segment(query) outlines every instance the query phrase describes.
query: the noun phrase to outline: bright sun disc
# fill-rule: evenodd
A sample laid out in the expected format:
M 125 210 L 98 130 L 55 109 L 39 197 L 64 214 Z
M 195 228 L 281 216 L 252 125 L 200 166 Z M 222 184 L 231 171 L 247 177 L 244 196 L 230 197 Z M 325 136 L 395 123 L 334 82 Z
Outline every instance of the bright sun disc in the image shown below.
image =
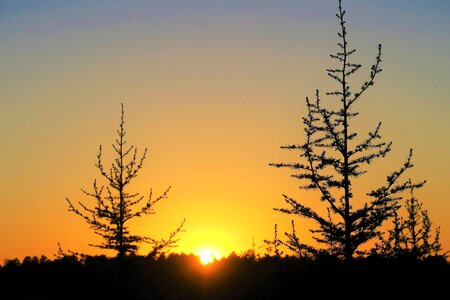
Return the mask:
M 215 250 L 209 249 L 202 249 L 197 251 L 197 255 L 199 256 L 201 264 L 204 265 L 209 264 L 220 258 L 220 256 Z

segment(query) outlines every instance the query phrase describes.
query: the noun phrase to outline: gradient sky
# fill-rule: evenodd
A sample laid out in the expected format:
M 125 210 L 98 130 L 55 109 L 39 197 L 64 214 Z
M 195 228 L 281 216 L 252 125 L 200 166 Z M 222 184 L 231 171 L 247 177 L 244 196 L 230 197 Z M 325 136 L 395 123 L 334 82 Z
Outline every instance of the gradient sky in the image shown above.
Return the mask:
M 158 238 L 165 237 L 186 217 L 186 232 L 181 235 L 178 251 L 192 252 L 209 246 L 222 254 L 251 248 L 253 237 L 257 248 L 272 235 L 273 224 L 278 223 L 280 232 L 288 231 L 291 217 L 271 210 L 284 205 L 281 194 L 286 193 L 315 207 L 321 206 L 313 195 L 297 190 L 299 183 L 290 177 L 288 171 L 271 168 L 267 163 L 296 160 L 296 155 L 279 149 L 280 145 L 304 142 L 300 118 L 305 112 L 304 97 L 313 95 L 316 87 L 323 91 L 335 84 L 326 77 L 325 69 L 331 65 L 328 55 L 336 50 L 338 25 L 335 16 L 337 1 L 276 0 L 222 1 L 206 0 L 124 1 L 7 1 L 0 0 L 0 259 L 56 253 L 58 241 L 66 249 L 93 254 L 100 252 L 86 245 L 98 240 L 81 218 L 67 211 L 65 197 L 84 201 L 80 188 L 89 189 L 99 174 L 94 165 L 99 144 L 105 147 L 105 158 L 111 158 L 111 147 L 120 116 L 120 103 L 124 102 L 129 142 L 141 149 L 148 146 L 150 154 L 132 189 L 145 194 L 152 187 L 157 194 L 171 184 L 170 198 L 154 207 L 158 213 L 133 222 L 132 228 L 138 233 Z M 384 139 L 394 141 L 392 154 L 375 163 L 369 175 L 362 179 L 358 189 L 363 192 L 382 183 L 389 171 L 397 168 L 413 147 L 415 167 L 408 175 L 414 179 L 427 179 L 429 183 L 416 195 L 429 211 L 432 222 L 441 226 L 442 242 L 445 249 L 450 250 L 450 159 L 448 153 L 450 145 L 450 2 L 446 0 L 347 1 L 343 2 L 347 12 L 350 44 L 358 49 L 356 57 L 365 67 L 358 78 L 362 81 L 375 57 L 377 43 L 383 43 L 383 71 L 375 85 L 357 105 L 362 117 L 355 124 L 362 133 L 382 121 Z M 296 218 L 297 229 L 306 242 L 311 241 L 308 221 Z M 145 254 L 149 247 L 142 246 L 140 253 Z

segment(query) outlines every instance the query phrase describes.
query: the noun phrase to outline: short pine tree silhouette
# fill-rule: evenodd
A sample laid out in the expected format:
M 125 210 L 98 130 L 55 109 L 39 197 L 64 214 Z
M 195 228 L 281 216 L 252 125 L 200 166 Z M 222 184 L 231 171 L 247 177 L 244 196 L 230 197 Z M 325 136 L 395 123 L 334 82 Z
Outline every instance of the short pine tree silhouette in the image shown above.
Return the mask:
M 410 197 L 406 201 L 405 206 L 406 214 L 405 218 L 399 217 L 397 210 L 393 221 L 392 228 L 388 230 L 386 235 L 380 235 L 380 243 L 376 244 L 375 252 L 385 257 L 398 257 L 405 256 L 412 257 L 416 259 L 423 259 L 432 256 L 441 256 L 445 258 L 446 254 L 442 254 L 442 247 L 440 241 L 440 227 L 435 227 L 434 239 L 432 236 L 432 223 L 429 217 L 427 210 L 423 209 L 423 205 L 414 195 L 414 188 L 410 187 Z
M 327 245 L 335 254 L 350 260 L 360 245 L 377 236 L 381 225 L 394 215 L 403 191 L 409 188 L 420 188 L 425 182 L 412 183 L 401 179 L 402 175 L 413 166 L 411 161 L 412 149 L 403 165 L 387 177 L 386 184 L 367 193 L 368 199 L 357 199 L 365 204 L 356 209 L 353 188 L 355 180 L 367 172 L 365 168 L 375 160 L 386 156 L 391 150 L 392 142 L 383 142 L 380 134 L 381 122 L 363 138 L 358 138 L 358 133 L 353 130 L 352 122 L 358 115 L 354 106 L 374 83 L 381 70 L 381 46 L 379 44 L 375 62 L 371 67 L 369 79 L 356 89 L 351 87 L 349 79 L 361 68 L 360 64 L 351 62 L 351 58 L 356 50 L 349 47 L 345 13 L 339 0 L 337 17 L 340 25 L 338 53 L 329 55 L 339 66 L 327 70 L 327 75 L 337 82 L 338 88 L 325 94 L 338 99 L 338 109 L 330 108 L 322 102 L 322 96 L 317 89 L 314 100 L 306 98 L 307 114 L 303 121 L 306 138 L 304 144 L 283 146 L 280 148 L 300 152 L 301 162 L 287 163 L 274 163 L 269 165 L 279 168 L 288 168 L 296 172 L 291 176 L 304 182 L 300 189 L 319 191 L 321 195 L 320 199 L 329 210 L 330 217 L 321 216 L 318 212 L 288 196 L 283 195 L 289 208 L 275 209 L 284 213 L 297 215 L 315 221 L 319 229 L 311 230 L 317 242 Z
M 121 105 L 121 118 L 115 142 L 112 146 L 116 156 L 109 169 L 104 168 L 102 153 L 102 146 L 100 146 L 96 165 L 95 165 L 106 182 L 106 186 L 99 186 L 96 179 L 93 184 L 93 193 L 82 189 L 83 193 L 94 200 L 95 204 L 92 208 L 80 201 L 78 203 L 80 208 L 76 207 L 67 197 L 69 210 L 80 216 L 88 223 L 95 233 L 103 238 L 103 242 L 98 245 L 89 244 L 93 247 L 116 250 L 118 257 L 122 257 L 129 253 L 136 253 L 139 243 L 146 242 L 152 244 L 153 248 L 149 255 L 153 256 L 176 245 L 177 241 L 176 236 L 182 229 L 184 222 L 171 234 L 167 240 L 158 240 L 130 233 L 128 225 L 129 221 L 147 214 L 155 213 L 153 209 L 156 203 L 167 198 L 170 187 L 165 190 L 160 196 L 154 198 L 151 189 L 147 199 L 138 193 L 129 192 L 128 187 L 132 180 L 137 177 L 139 171 L 143 168 L 143 164 L 147 154 L 147 147 L 140 157 L 136 146 L 127 146 L 123 103 Z
M 312 258 L 318 255 L 319 251 L 313 247 L 310 246 L 301 242 L 299 237 L 298 236 L 295 228 L 295 224 L 293 220 L 291 220 L 291 232 L 285 232 L 285 236 L 287 237 L 287 241 L 282 241 L 281 243 L 285 246 L 299 258 Z
M 278 238 L 278 227 L 276 223 L 274 226 L 274 236 L 272 240 L 264 240 L 264 244 L 265 248 L 266 256 L 273 256 L 279 258 L 283 255 L 283 251 L 280 249 L 283 244 L 283 241 Z

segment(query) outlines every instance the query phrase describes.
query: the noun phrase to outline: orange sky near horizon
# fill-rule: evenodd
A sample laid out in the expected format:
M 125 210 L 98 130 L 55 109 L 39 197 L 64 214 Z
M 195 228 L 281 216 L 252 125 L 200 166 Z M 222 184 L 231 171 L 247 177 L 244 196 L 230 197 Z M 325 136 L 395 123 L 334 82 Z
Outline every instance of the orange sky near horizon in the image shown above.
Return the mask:
M 280 234 L 289 230 L 292 217 L 272 210 L 285 205 L 281 194 L 285 193 L 313 207 L 323 207 L 314 195 L 297 189 L 299 182 L 289 176 L 289 171 L 268 167 L 269 162 L 297 161 L 296 154 L 279 149 L 281 145 L 303 143 L 303 129 L 300 119 L 305 113 L 305 96 L 313 96 L 316 88 L 324 92 L 335 85 L 324 73 L 331 63 L 327 56 L 336 50 L 338 24 L 334 16 L 338 1 L 267 1 L 209 1 L 194 0 L 189 6 L 181 1 L 131 1 L 126 5 L 118 1 L 95 2 L 81 1 L 76 8 L 70 2 L 30 4 L 26 2 L 0 3 L 0 135 L 2 142 L 0 162 L 0 264 L 7 258 L 56 254 L 58 241 L 64 249 L 90 254 L 111 253 L 87 246 L 99 240 L 81 218 L 67 211 L 66 197 L 87 202 L 79 188 L 90 190 L 93 180 L 101 177 L 94 166 L 99 145 L 103 145 L 105 162 L 113 159 L 111 147 L 120 118 L 120 102 L 124 103 L 128 141 L 142 150 L 148 146 L 149 154 L 131 189 L 145 195 L 152 187 L 156 196 L 171 186 L 169 198 L 155 205 L 156 214 L 133 221 L 131 227 L 136 233 L 157 238 L 164 238 L 186 218 L 186 222 L 177 251 L 188 253 L 210 248 L 222 255 L 251 249 L 253 240 L 257 248 L 273 236 L 273 226 L 277 222 Z M 426 179 L 428 183 L 415 194 L 429 212 L 432 223 L 441 227 L 441 241 L 445 250 L 450 250 L 450 160 L 449 156 L 450 68 L 450 6 L 444 1 L 434 0 L 417 4 L 345 0 L 351 45 L 357 48 L 356 60 L 364 65 L 354 83 L 357 87 L 368 73 L 379 43 L 383 44 L 383 70 L 374 86 L 357 105 L 361 117 L 353 125 L 363 134 L 381 121 L 383 140 L 393 140 L 393 151 L 386 157 L 375 162 L 367 175 L 357 182 L 356 192 L 361 194 L 383 183 L 387 175 L 402 164 L 410 148 L 414 149 L 414 169 L 407 175 L 416 180 Z M 309 233 L 311 223 L 295 217 L 298 232 L 305 242 L 313 242 Z M 143 245 L 138 253 L 145 254 L 149 247 Z

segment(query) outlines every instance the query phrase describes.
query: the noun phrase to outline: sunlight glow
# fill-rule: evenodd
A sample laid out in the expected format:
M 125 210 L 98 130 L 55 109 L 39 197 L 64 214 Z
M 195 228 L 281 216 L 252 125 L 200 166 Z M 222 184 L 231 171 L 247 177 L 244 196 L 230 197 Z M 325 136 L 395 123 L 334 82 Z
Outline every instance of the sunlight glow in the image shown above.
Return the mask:
M 211 263 L 215 261 L 216 260 L 220 259 L 221 255 L 216 251 L 212 249 L 201 249 L 196 252 L 196 253 L 198 256 L 202 265 L 206 265 Z

